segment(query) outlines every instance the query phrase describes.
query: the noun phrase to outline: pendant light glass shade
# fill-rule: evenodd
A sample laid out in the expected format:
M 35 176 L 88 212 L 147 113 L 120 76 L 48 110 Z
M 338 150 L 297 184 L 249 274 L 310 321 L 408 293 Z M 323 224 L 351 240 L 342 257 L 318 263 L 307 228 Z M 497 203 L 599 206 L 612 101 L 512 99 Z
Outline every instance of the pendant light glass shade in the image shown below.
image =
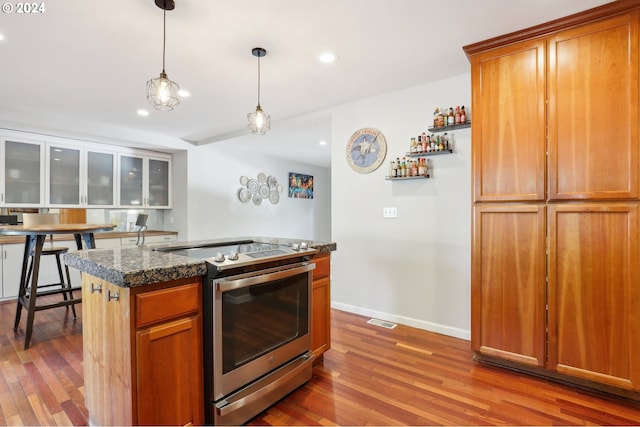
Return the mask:
M 255 112 L 247 113 L 248 123 L 248 127 L 253 134 L 265 134 L 270 128 L 270 116 L 264 112 L 259 104 L 258 104 Z
M 147 98 L 149 101 L 156 109 L 164 111 L 170 111 L 176 108 L 180 102 L 178 95 L 179 85 L 169 79 L 164 71 L 163 71 L 158 78 L 154 78 L 147 81 Z
M 156 0 L 156 5 L 164 10 L 163 25 L 163 46 L 162 69 L 159 77 L 151 79 L 147 81 L 147 99 L 157 110 L 168 111 L 174 110 L 179 105 L 180 101 L 178 96 L 179 86 L 176 82 L 171 81 L 167 76 L 165 69 L 166 24 L 166 10 L 173 10 L 174 6 L 173 1 Z
M 270 128 L 270 116 L 263 111 L 260 105 L 260 58 L 266 55 L 266 49 L 256 47 L 252 49 L 252 54 L 258 58 L 258 103 L 255 112 L 251 112 L 247 114 L 248 123 L 248 127 L 253 134 L 265 134 Z

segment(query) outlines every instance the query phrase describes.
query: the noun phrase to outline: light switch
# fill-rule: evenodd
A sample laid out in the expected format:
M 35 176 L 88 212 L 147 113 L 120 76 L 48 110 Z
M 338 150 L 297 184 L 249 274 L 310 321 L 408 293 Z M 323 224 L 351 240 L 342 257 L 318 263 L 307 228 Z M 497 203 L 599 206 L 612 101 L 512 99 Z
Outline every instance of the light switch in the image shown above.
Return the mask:
M 397 207 L 384 207 L 383 210 L 383 217 L 386 218 L 397 218 Z

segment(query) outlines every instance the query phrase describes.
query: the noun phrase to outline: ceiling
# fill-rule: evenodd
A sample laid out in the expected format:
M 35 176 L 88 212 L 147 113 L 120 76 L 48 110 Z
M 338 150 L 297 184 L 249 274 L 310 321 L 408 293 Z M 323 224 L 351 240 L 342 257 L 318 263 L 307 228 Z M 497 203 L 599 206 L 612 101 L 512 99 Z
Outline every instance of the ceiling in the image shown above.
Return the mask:
M 316 165 L 329 166 L 331 137 L 329 107 L 469 72 L 469 63 L 460 47 L 610 2 L 606 0 L 458 0 L 454 2 L 429 0 L 271 0 L 175 0 L 176 8 L 166 14 L 166 73 L 190 93 L 172 113 L 154 110 L 145 98 L 145 81 L 158 76 L 162 68 L 162 12 L 152 0 L 44 0 L 44 13 L 32 14 L 2 13 L 0 28 L 5 40 L 0 41 L 0 126 L 74 131 L 81 129 L 85 135 L 115 136 L 130 143 L 154 144 L 148 139 L 181 139 L 177 145 L 223 143 Z M 263 136 L 246 134 L 246 115 L 257 105 L 257 60 L 250 51 L 257 46 L 267 49 L 267 56 L 261 59 L 261 106 L 272 118 L 271 131 Z M 338 56 L 333 64 L 319 63 L 317 56 L 328 49 Z M 137 109 L 147 109 L 151 114 L 146 118 L 136 114 Z M 327 146 L 319 146 L 319 139 L 327 140 Z

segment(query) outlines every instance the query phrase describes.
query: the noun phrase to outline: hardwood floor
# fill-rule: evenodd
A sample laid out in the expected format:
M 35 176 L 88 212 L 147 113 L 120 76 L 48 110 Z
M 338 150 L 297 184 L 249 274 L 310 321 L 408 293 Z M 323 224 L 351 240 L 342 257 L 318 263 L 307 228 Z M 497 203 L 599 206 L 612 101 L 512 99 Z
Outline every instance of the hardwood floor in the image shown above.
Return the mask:
M 311 381 L 250 421 L 251 425 L 609 425 L 640 425 L 640 405 L 611 397 L 597 396 L 544 380 L 504 370 L 480 365 L 471 360 L 468 342 L 403 326 L 390 330 L 367 324 L 367 318 L 335 310 L 332 314 L 332 349 L 325 355 L 323 363 L 316 366 Z M 65 308 L 37 312 L 30 350 L 23 350 L 24 318 L 17 333 L 13 331 L 15 302 L 0 304 L 0 425 L 87 425 L 88 417 L 84 402 L 81 323 L 80 310 L 76 321 Z

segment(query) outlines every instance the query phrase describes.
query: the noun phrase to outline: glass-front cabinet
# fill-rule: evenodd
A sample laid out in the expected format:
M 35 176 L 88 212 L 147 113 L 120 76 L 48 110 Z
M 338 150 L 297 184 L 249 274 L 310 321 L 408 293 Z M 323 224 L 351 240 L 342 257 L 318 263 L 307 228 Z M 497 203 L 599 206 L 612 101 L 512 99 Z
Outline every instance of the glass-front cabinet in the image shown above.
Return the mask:
M 22 137 L 22 132 L 8 131 L 0 134 L 0 207 L 29 208 L 110 208 L 114 207 L 164 209 L 171 208 L 171 154 L 67 139 L 36 134 L 32 140 L 27 133 Z
M 81 193 L 80 170 L 81 150 L 76 148 L 69 148 L 57 145 L 47 145 L 48 184 L 47 193 L 47 204 L 53 206 L 79 206 L 81 203 Z
M 132 206 L 139 207 L 144 206 L 143 193 L 143 158 L 126 155 L 119 155 L 119 191 L 118 206 Z
M 169 185 L 170 165 L 168 160 L 149 158 L 148 161 L 148 207 L 169 207 Z
M 46 205 L 53 207 L 75 207 L 80 206 L 103 207 L 110 207 L 115 206 L 115 152 L 91 150 L 85 147 L 69 146 L 58 144 L 47 144 L 46 158 L 47 162 L 47 174 Z
M 44 144 L 40 142 L 6 138 L 1 138 L 0 143 L 0 148 L 2 155 L 0 162 L 0 204 L 7 206 L 43 207 L 44 195 L 43 177 L 44 173 Z
M 153 157 L 142 154 L 119 154 L 118 183 L 118 207 L 127 207 L 169 208 L 171 204 L 170 181 L 171 162 L 170 158 Z
M 116 187 L 115 183 L 116 171 L 116 153 L 108 152 L 88 151 L 86 153 L 87 174 L 86 199 L 86 205 L 97 207 L 115 206 L 115 193 Z

